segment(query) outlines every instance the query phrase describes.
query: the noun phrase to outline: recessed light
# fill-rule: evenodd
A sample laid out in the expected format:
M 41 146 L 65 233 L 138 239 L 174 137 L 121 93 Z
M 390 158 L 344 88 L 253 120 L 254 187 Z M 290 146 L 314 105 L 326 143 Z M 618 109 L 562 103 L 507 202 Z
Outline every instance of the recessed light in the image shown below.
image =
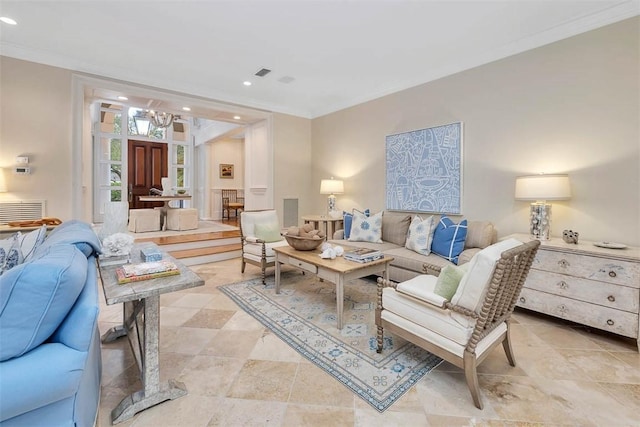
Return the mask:
M 232 117 L 236 120 L 240 120 L 242 118 L 240 116 L 236 115 Z
M 189 107 L 185 107 L 187 106 L 181 108 L 183 109 L 181 110 L 186 111 L 191 111 L 191 108 Z
M 124 96 L 118 96 L 117 99 L 124 101 L 128 100 L 128 97 Z
M 1 18 L 0 16 L 0 21 L 1 21 L 7 24 L 12 25 L 17 25 L 17 22 L 11 18 L 2 16 Z
M 246 86 L 250 86 L 253 84 L 249 81 L 245 81 L 242 83 Z

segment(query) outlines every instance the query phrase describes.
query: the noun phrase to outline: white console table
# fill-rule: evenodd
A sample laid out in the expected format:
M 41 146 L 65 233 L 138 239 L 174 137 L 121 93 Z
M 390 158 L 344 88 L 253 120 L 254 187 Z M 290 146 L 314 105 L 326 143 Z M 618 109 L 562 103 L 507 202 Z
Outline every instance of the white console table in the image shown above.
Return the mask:
M 567 244 L 560 238 L 553 238 L 548 241 L 542 241 L 522 291 L 517 306 L 568 320 L 624 336 L 636 339 L 640 352 L 640 248 L 630 247 L 623 249 L 612 249 L 597 247 L 590 241 L 581 241 L 577 244 Z M 531 240 L 528 234 L 516 234 L 511 236 L 525 242 Z

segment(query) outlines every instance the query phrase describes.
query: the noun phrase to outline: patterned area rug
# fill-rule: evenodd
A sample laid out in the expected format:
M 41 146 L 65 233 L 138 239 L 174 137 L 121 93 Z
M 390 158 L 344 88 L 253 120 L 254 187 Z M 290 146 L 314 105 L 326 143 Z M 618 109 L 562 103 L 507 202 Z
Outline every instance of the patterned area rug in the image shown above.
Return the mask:
M 273 279 L 264 287 L 258 279 L 223 286 L 219 288 L 246 311 L 302 355 L 331 375 L 379 411 L 383 412 L 425 375 L 440 363 L 441 359 L 401 338 L 386 333 L 382 353 L 376 353 L 376 330 L 375 321 L 376 281 L 367 278 L 351 281 L 345 285 L 344 328 L 338 331 L 336 324 L 336 300 L 335 285 L 321 281 L 313 275 L 303 275 L 299 272 L 287 272 L 282 274 L 281 293 L 276 295 Z

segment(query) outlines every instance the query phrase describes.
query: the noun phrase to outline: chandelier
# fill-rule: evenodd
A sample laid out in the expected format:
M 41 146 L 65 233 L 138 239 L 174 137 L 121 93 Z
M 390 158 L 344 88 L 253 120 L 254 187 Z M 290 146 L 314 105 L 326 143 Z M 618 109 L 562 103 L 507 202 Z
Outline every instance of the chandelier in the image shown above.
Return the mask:
M 170 127 L 174 120 L 174 115 L 171 113 L 161 112 L 161 113 L 151 110 L 149 113 L 150 121 L 153 126 L 157 128 L 165 128 Z

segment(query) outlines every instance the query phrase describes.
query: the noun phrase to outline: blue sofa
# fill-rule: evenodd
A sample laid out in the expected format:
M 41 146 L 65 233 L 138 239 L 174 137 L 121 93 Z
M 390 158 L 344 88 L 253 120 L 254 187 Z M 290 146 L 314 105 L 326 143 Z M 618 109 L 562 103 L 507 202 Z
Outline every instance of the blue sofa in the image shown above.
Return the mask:
M 100 242 L 90 225 L 79 221 L 67 221 L 53 230 L 25 262 L 5 272 L 0 278 L 0 423 L 1 427 L 16 426 L 94 426 L 99 405 L 101 374 L 101 354 L 98 324 L 99 305 L 95 256 L 100 253 Z

